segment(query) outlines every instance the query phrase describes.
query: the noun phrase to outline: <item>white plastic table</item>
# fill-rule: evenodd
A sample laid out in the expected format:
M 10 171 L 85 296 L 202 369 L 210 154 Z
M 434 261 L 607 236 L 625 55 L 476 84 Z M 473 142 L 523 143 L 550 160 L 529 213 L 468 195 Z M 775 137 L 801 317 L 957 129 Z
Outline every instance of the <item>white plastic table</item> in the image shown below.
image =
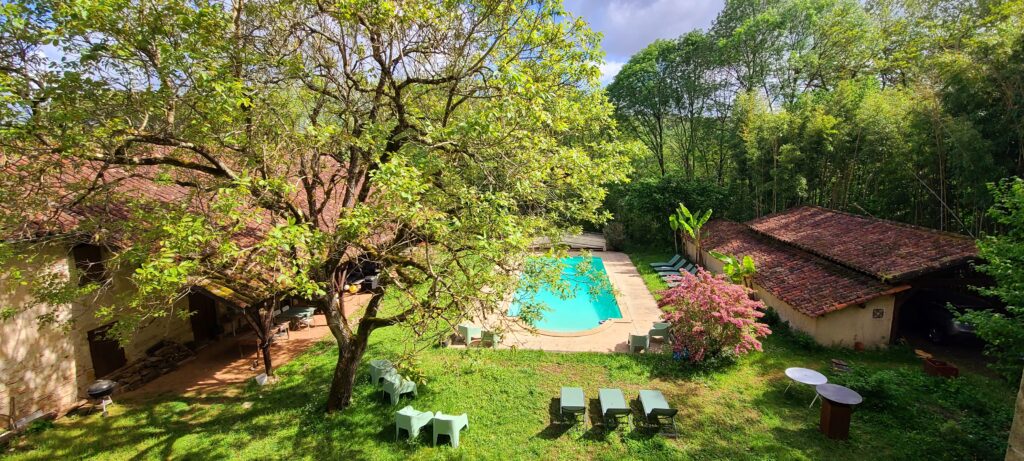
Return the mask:
M 785 369 L 785 374 L 794 382 L 814 387 L 828 382 L 827 377 L 817 371 L 805 368 L 795 367 Z M 809 406 L 813 406 L 814 403 L 820 396 L 816 393 L 814 398 Z M 793 383 L 791 382 L 783 393 L 785 394 Z

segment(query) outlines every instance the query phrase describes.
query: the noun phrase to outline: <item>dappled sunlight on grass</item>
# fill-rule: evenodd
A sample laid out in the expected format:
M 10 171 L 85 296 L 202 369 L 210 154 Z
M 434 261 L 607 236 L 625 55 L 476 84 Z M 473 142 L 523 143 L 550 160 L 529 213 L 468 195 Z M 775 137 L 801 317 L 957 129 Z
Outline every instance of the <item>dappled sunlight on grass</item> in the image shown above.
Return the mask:
M 807 349 L 785 335 L 773 335 L 764 342 L 765 350 L 707 370 L 685 369 L 665 354 L 550 353 L 530 350 L 448 349 L 426 348 L 417 364 L 425 379 L 415 400 L 405 397 L 393 407 L 369 381 L 367 365 L 361 366 L 352 407 L 337 414 L 325 414 L 323 407 L 336 354 L 333 344 L 321 343 L 278 370 L 279 382 L 264 388 L 250 383 L 236 396 L 183 397 L 169 396 L 142 401 L 117 402 L 109 419 L 94 415 L 62 419 L 52 429 L 17 440 L 10 459 L 269 459 L 565 459 L 794 459 L 798 460 L 925 459 L 963 458 L 961 446 L 976 432 L 990 427 L 973 425 L 996 407 L 994 427 L 1006 426 L 990 436 L 989 455 L 1004 447 L 1015 391 L 1006 383 L 967 373 L 960 380 L 935 384 L 945 395 L 942 406 L 923 393 L 905 396 L 915 406 L 897 411 L 887 402 L 867 401 L 854 412 L 850 441 L 828 441 L 817 430 L 819 407 L 807 408 L 814 394 L 809 388 L 795 386 L 784 393 L 788 380 L 782 373 L 786 367 L 801 366 L 820 370 L 833 379 L 828 360 L 836 357 L 868 370 L 894 370 L 917 373 L 921 365 L 907 349 L 859 352 L 820 348 Z M 597 392 L 602 387 L 620 388 L 633 401 L 640 389 L 658 389 L 679 409 L 677 439 L 667 439 L 644 430 L 623 428 L 609 432 L 601 425 Z M 429 426 L 416 441 L 394 441 L 393 413 L 407 404 L 420 410 L 469 415 L 470 427 L 462 433 L 460 449 L 455 450 L 446 444 L 431 448 Z M 586 429 L 553 425 L 560 386 L 583 387 L 591 411 Z M 397 327 L 375 332 L 365 359 L 398 359 L 406 350 L 407 333 Z

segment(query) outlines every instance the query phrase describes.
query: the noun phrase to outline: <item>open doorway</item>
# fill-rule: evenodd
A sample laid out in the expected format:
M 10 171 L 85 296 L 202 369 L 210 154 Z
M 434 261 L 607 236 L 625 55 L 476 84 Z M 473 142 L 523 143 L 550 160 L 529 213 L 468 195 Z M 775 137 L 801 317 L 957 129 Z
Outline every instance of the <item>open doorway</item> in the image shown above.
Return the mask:
M 125 352 L 117 340 L 107 337 L 107 332 L 113 324 L 109 324 L 87 332 L 87 339 L 95 376 L 97 379 L 108 375 L 126 365 L 127 361 Z
M 188 296 L 188 300 L 191 326 L 196 344 L 199 345 L 216 340 L 219 335 L 221 330 L 218 320 L 216 305 L 216 301 L 210 297 L 201 293 L 192 292 Z

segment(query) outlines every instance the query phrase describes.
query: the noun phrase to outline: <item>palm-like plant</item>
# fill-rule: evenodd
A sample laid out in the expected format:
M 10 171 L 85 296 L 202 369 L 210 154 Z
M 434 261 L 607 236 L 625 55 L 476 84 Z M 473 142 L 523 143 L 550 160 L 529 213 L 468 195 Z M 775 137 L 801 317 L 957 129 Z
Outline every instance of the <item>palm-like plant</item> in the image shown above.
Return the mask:
M 699 265 L 703 265 L 704 261 L 701 242 L 701 230 L 703 226 L 710 218 L 712 214 L 712 209 L 694 214 L 681 202 L 676 211 L 670 218 L 670 226 L 673 221 L 677 224 L 674 230 L 679 229 L 683 231 L 693 239 L 695 246 L 695 255 L 696 261 Z
M 750 255 L 746 255 L 741 259 L 734 256 L 713 251 L 708 253 L 723 262 L 723 271 L 726 275 L 733 283 L 742 285 L 750 289 L 753 289 L 752 279 L 756 271 L 754 260 Z

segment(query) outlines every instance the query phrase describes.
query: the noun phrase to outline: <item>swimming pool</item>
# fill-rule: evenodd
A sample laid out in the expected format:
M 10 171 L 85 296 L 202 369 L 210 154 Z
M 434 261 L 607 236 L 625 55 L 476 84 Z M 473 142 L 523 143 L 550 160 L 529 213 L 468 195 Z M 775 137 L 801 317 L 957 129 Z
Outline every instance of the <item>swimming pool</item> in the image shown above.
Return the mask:
M 588 273 L 581 274 L 577 272 L 577 267 L 585 260 L 583 256 L 561 258 L 565 265 L 562 271 L 561 280 L 567 283 L 573 288 L 566 299 L 547 283 L 540 286 L 535 293 L 524 287 L 520 287 L 515 294 L 508 310 L 508 315 L 514 317 L 519 314 L 523 302 L 543 303 L 546 307 L 541 318 L 535 325 L 538 329 L 556 332 L 575 332 L 595 328 L 605 320 L 622 318 L 621 312 L 611 289 L 604 263 L 600 258 L 592 257 Z

